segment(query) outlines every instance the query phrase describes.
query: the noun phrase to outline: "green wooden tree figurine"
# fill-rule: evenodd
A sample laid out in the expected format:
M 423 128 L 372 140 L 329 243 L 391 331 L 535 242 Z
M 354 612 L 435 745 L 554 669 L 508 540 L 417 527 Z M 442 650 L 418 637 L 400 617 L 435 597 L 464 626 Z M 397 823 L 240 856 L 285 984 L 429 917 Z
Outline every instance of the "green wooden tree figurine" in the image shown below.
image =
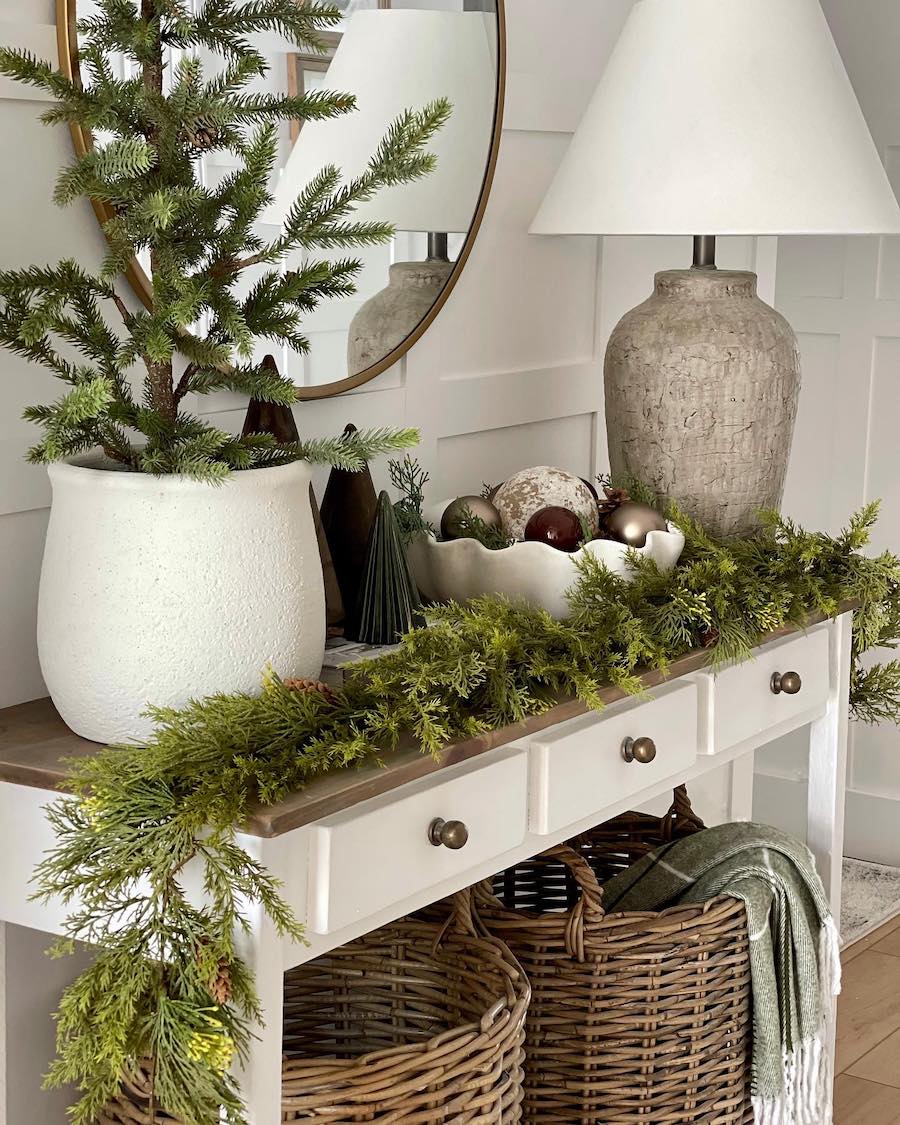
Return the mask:
M 409 629 L 423 620 L 422 605 L 411 573 L 391 500 L 386 490 L 379 494 L 375 518 L 369 537 L 365 570 L 357 606 L 355 635 L 351 638 L 374 645 L 395 644 Z

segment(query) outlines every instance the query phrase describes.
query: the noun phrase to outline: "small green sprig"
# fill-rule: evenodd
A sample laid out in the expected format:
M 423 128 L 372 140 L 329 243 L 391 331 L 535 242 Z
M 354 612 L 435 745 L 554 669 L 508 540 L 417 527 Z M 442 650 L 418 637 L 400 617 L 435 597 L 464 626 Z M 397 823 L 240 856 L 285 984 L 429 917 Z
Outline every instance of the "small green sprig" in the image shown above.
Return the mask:
M 501 525 L 489 525 L 483 518 L 472 512 L 470 508 L 465 508 L 460 514 L 458 519 L 457 538 L 469 538 L 474 539 L 490 550 L 501 550 L 511 546 L 516 542 L 515 538 L 507 534 Z
M 403 542 L 408 545 L 415 537 L 423 533 L 434 533 L 434 527 L 424 517 L 423 512 L 425 496 L 424 490 L 429 480 L 429 475 L 420 465 L 418 461 L 407 454 L 402 460 L 391 459 L 388 463 L 391 484 L 401 496 L 394 504 L 394 509 Z

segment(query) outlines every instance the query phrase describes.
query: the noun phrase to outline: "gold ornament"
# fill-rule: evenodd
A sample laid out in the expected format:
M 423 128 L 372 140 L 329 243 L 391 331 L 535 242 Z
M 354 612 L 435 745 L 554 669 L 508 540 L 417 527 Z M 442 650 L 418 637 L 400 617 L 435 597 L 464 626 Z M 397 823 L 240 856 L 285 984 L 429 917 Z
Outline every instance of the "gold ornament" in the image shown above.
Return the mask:
M 441 520 L 441 535 L 444 540 L 460 539 L 464 530 L 463 524 L 467 516 L 479 517 L 488 527 L 498 527 L 500 523 L 500 513 L 491 501 L 480 496 L 469 495 L 458 498 L 450 503 L 443 513 Z
M 660 531 L 667 530 L 666 522 L 656 510 L 646 505 L 631 501 L 619 505 L 604 521 L 605 529 L 611 537 L 632 547 L 640 548 L 645 546 L 648 533 L 655 530 Z

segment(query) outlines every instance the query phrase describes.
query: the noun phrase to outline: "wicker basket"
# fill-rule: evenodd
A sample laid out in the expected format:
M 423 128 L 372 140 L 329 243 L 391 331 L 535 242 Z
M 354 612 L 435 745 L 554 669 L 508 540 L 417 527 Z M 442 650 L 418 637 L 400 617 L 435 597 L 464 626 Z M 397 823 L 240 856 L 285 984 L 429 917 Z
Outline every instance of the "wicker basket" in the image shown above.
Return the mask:
M 453 897 L 451 916 L 444 922 L 409 917 L 375 931 L 285 974 L 282 1122 L 323 1121 L 338 1125 L 360 1122 L 383 1122 L 398 1125 L 511 1125 L 521 1120 L 525 1018 L 531 990 L 518 965 L 502 942 L 486 934 L 473 915 L 470 891 Z M 98 1119 L 98 1125 L 149 1125 L 146 1073 L 124 1083 L 120 1095 Z M 158 1113 L 159 1125 L 178 1120 Z
M 477 890 L 478 911 L 485 924 L 510 947 L 529 977 L 533 992 L 527 1024 L 523 1120 L 528 1125 L 666 1125 L 691 1122 L 706 1125 L 739 1125 L 753 1120 L 749 1096 L 752 1006 L 745 905 L 729 897 L 657 913 L 603 914 L 600 883 L 654 847 L 702 828 L 682 788 L 665 818 L 629 813 L 496 877 Z
M 407 1125 L 511 1125 L 521 1120 L 524 1023 L 531 990 L 516 962 L 501 941 L 487 935 L 473 917 L 471 893 L 454 896 L 451 917 L 443 924 L 421 918 L 403 918 L 290 972 L 286 977 L 283 1121 L 290 1122 L 312 1119 L 339 1123 L 382 1121 Z
M 123 1079 L 119 1095 L 102 1110 L 96 1120 L 96 1125 L 182 1125 L 181 1120 L 158 1108 L 152 1116 L 150 1110 L 150 1077 L 148 1060 L 135 1074 Z

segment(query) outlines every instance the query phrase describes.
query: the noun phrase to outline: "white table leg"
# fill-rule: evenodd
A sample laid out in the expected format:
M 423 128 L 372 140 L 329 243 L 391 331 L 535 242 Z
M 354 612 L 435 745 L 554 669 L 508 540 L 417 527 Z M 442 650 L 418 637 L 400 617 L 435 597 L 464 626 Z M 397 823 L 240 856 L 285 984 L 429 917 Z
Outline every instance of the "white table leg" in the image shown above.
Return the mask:
M 835 921 L 840 926 L 843 846 L 846 786 L 852 615 L 844 614 L 833 624 L 829 699 L 825 715 L 810 725 L 809 779 L 807 805 L 807 843 L 814 856 Z M 836 1034 L 836 1010 L 827 1031 L 826 1045 L 833 1072 Z M 832 1125 L 830 1111 L 824 1125 Z
M 6 980 L 7 976 L 6 943 L 7 924 L 0 921 L 0 1125 L 7 1125 L 7 1072 L 8 1068 L 6 1042 Z
M 268 919 L 261 916 L 250 939 L 242 943 L 242 953 L 255 977 L 256 985 L 263 1012 L 264 1026 L 255 1028 L 256 1037 L 251 1042 L 248 1059 L 238 1078 L 246 1105 L 249 1125 L 281 1125 L 281 1087 L 283 1024 L 283 952 L 282 943 Z
M 752 820 L 755 752 L 750 752 L 734 760 L 730 766 L 730 778 L 728 810 L 728 819 L 733 822 L 738 821 L 746 822 Z
M 807 842 L 812 852 L 836 921 L 840 921 L 841 889 L 846 785 L 851 637 L 852 615 L 844 614 L 834 622 L 832 636 L 829 698 L 825 715 L 810 725 L 809 779 L 807 805 Z

